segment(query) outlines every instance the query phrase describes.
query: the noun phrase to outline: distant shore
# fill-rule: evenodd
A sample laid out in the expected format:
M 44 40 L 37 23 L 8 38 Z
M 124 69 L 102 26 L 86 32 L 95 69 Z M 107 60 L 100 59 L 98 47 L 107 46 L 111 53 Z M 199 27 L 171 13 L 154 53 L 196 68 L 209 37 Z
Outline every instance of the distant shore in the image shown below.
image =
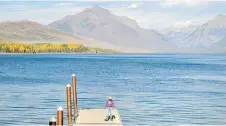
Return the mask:
M 0 54 L 85 54 L 90 53 L 94 54 L 99 53 L 118 53 L 118 51 L 109 49 L 96 48 L 92 48 L 84 46 L 80 44 L 69 43 L 67 44 L 62 44 L 44 43 L 32 43 L 28 44 L 22 43 L 14 43 L 4 42 L 0 42 Z
M 105 53 L 107 52 L 101 52 L 97 53 L 91 52 L 85 52 L 75 53 L 69 52 L 71 53 L 10 53 L 0 52 L 0 55 L 10 54 L 14 55 L 15 54 L 115 54 L 114 52 L 108 53 L 110 52 Z

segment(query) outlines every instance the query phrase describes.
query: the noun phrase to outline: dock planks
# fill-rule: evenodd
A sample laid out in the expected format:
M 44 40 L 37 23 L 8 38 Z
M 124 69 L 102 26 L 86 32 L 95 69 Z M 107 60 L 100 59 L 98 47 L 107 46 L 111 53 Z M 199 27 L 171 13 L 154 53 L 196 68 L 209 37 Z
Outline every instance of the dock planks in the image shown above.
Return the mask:
M 109 120 L 110 121 L 105 121 L 106 116 L 107 112 L 106 109 L 81 109 L 83 110 L 79 110 L 78 114 L 79 114 L 77 118 L 75 123 L 73 124 L 76 126 L 95 126 L 93 125 L 98 126 L 123 126 L 123 124 L 122 124 L 120 116 L 117 110 L 118 109 L 114 109 L 113 108 L 112 113 L 116 118 L 113 121 Z

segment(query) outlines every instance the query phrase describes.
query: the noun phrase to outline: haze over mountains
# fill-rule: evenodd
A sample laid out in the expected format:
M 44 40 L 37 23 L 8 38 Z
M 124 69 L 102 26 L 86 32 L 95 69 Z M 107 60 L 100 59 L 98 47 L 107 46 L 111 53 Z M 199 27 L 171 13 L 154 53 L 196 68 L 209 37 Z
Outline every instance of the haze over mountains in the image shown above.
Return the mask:
M 215 19 L 207 21 L 205 24 L 199 26 L 195 25 L 191 25 L 185 28 L 179 29 L 174 29 L 168 28 L 163 30 L 159 32 L 152 29 L 146 29 L 142 28 L 138 25 L 136 21 L 128 18 L 114 15 L 106 9 L 96 6 L 91 7 L 93 8 L 88 8 L 81 12 L 77 14 L 71 15 L 67 15 L 62 19 L 53 22 L 45 26 L 35 22 L 27 21 L 4 22 L 0 23 L 0 40 L 14 41 L 19 42 L 61 42 L 59 43 L 72 42 L 82 44 L 86 46 L 105 48 L 111 49 L 115 49 L 126 52 L 154 52 L 158 53 L 177 52 L 226 52 L 226 15 L 217 15 Z
M 115 51 L 132 52 L 143 52 L 145 51 L 137 49 L 125 48 L 125 49 L 120 47 L 105 43 L 96 41 L 94 40 L 90 40 L 86 38 L 74 35 L 63 31 L 57 30 L 41 24 L 31 21 L 24 20 L 20 21 L 10 21 L 0 22 L 0 41 L 6 42 L 25 43 L 72 43 L 81 44 L 88 47 L 100 48 L 109 49 L 114 49 Z
M 1 22 L 0 25 L 0 40 L 3 39 L 7 39 L 8 41 L 29 42 L 39 42 L 43 41 L 50 42 L 59 42 L 74 41 L 79 41 L 80 39 L 72 35 L 65 32 L 59 31 L 45 26 L 35 22 L 23 20 L 24 21 L 11 21 Z
M 188 26 L 187 28 L 183 28 L 177 31 L 176 32 L 173 28 L 171 31 L 168 29 L 170 31 L 163 33 L 165 32 L 161 32 L 167 37 L 168 41 L 169 41 L 180 47 L 182 47 L 199 50 L 201 49 L 206 51 L 221 52 L 226 50 L 226 47 L 222 45 L 226 45 L 226 15 L 219 14 L 212 20 L 208 20 L 205 24 L 198 26 Z
M 136 22 L 135 20 L 130 19 L 126 17 L 122 17 L 111 14 L 108 10 L 97 6 L 93 6 L 92 8 L 88 9 L 86 9 L 78 14 L 72 15 L 67 16 L 62 19 L 49 24 L 50 27 L 67 32 L 69 32 L 78 35 L 84 36 L 109 43 L 115 45 L 123 47 L 136 48 L 144 49 L 149 51 L 150 52 L 172 52 L 176 47 L 172 44 L 168 43 L 165 39 L 164 41 L 164 36 L 158 33 L 148 29 L 144 29 L 139 26 Z

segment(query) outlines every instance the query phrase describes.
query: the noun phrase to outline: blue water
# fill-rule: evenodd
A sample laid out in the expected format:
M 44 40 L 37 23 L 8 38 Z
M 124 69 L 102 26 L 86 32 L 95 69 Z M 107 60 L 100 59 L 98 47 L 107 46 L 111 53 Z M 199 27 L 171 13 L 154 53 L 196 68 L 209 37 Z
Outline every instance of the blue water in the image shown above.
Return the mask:
M 56 116 L 56 111 L 59 106 L 63 106 L 65 113 L 65 124 L 67 123 L 66 112 L 65 86 L 71 82 L 71 76 L 74 72 L 77 77 L 78 103 L 79 108 L 103 108 L 105 103 L 106 98 L 110 95 L 115 99 L 115 104 L 120 113 L 123 122 L 125 126 L 140 125 L 151 125 L 149 126 L 162 125 L 171 126 L 196 124 L 201 125 L 226 125 L 226 54 L 211 54 L 201 55 L 195 54 L 191 55 L 185 54 L 175 55 L 177 54 L 135 55 L 70 55 L 50 55 L 39 54 L 35 55 L 0 55 L 0 125 L 29 125 L 33 124 L 40 125 L 48 125 L 48 121 L 52 116 Z

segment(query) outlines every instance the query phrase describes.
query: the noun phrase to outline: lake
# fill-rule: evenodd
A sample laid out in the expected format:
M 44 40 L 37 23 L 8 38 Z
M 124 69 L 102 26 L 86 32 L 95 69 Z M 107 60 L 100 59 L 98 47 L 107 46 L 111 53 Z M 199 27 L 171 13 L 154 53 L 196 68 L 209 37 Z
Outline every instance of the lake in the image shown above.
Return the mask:
M 71 84 L 71 75 L 75 72 L 77 79 L 78 103 L 79 108 L 104 108 L 105 102 L 108 96 L 112 96 L 115 101 L 115 106 L 119 111 L 123 122 L 125 126 L 141 125 L 160 126 L 164 125 L 169 126 L 190 125 L 194 124 L 201 125 L 226 125 L 226 54 L 139 54 L 124 55 L 116 54 L 85 54 L 38 54 L 34 55 L 30 54 L 20 54 L 16 55 L 12 54 L 2 54 L 0 57 L 0 125 L 48 125 L 48 121 L 52 116 L 56 117 L 56 111 L 59 106 L 64 107 L 64 122 L 67 123 L 66 112 L 66 94 L 65 90 L 67 83 Z

